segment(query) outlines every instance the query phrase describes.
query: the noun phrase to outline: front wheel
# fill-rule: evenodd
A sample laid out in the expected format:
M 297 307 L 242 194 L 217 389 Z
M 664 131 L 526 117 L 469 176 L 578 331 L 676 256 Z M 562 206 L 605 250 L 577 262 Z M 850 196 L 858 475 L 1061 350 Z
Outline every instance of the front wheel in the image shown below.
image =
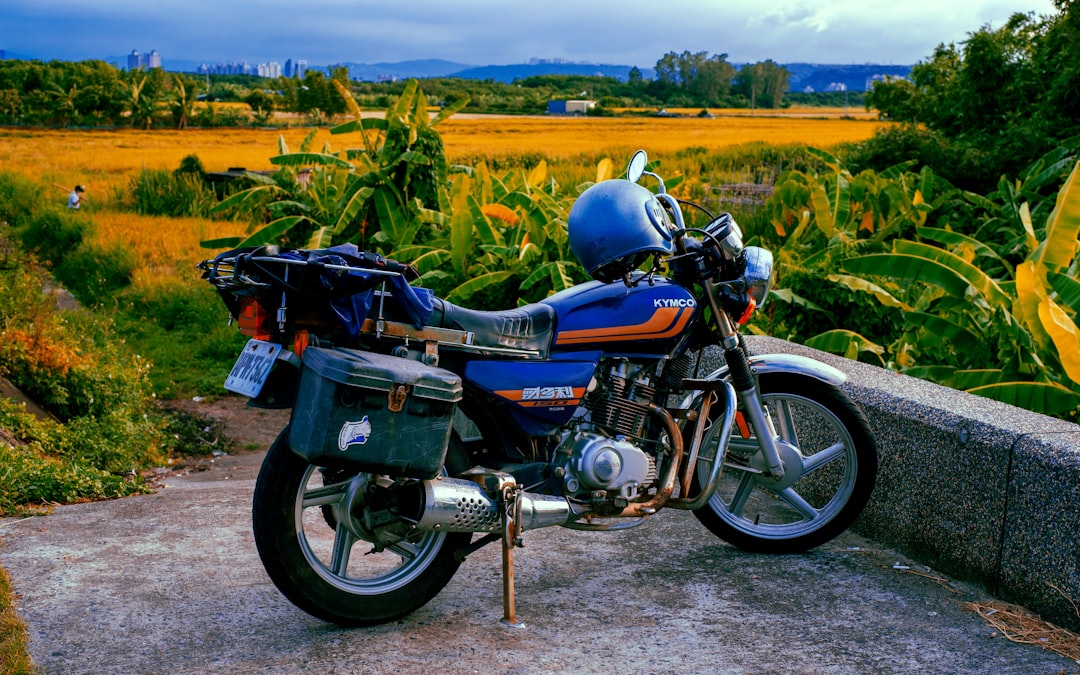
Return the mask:
M 877 477 L 877 447 L 864 414 L 841 390 L 809 377 L 789 374 L 771 373 L 759 376 L 761 399 L 775 428 L 785 475 L 777 482 L 768 473 L 755 435 L 741 423 L 735 429 L 724 460 L 725 464 L 716 491 L 705 506 L 693 512 L 709 530 L 731 544 L 747 551 L 778 554 L 802 552 L 831 540 L 848 528 L 868 503 Z M 699 477 L 708 475 L 708 466 L 703 462 L 695 473 Z
M 253 530 L 259 555 L 272 582 L 295 605 L 320 619 L 345 626 L 370 626 L 395 620 L 426 604 L 450 581 L 460 564 L 453 553 L 470 542 L 470 533 L 413 532 L 407 524 L 395 518 L 386 498 L 404 482 L 369 474 L 326 470 L 310 464 L 290 450 L 287 427 L 267 452 L 256 483 L 253 502 Z M 447 453 L 447 464 L 464 463 L 463 451 L 455 436 Z

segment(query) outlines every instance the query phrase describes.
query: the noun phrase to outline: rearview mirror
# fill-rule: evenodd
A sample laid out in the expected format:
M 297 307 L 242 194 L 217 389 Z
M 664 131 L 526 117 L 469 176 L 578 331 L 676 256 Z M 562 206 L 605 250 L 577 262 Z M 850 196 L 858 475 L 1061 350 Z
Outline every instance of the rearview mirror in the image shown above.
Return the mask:
M 643 150 L 638 150 L 632 157 L 629 163 L 627 171 L 627 179 L 632 182 L 637 183 L 645 172 L 648 161 L 646 152 Z

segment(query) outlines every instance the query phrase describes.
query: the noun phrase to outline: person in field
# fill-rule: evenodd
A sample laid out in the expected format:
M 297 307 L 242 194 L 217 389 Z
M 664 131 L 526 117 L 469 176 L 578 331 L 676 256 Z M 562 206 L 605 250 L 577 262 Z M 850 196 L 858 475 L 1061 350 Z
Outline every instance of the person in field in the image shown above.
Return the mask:
M 83 195 L 85 193 L 85 189 L 83 185 L 76 185 L 70 194 L 68 200 L 68 209 L 79 209 L 85 198 Z

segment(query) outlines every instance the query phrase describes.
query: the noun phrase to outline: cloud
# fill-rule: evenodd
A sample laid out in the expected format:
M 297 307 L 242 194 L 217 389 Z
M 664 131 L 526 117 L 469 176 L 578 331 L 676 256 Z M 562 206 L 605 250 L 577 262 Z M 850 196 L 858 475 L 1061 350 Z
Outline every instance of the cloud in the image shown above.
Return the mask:
M 937 43 L 960 41 L 987 22 L 1000 24 L 1014 12 L 1024 10 L 1008 0 L 947 3 L 936 0 L 776 0 L 766 3 L 756 0 L 667 0 L 662 4 L 606 0 L 547 0 L 537 3 L 517 3 L 504 0 L 414 0 L 407 2 L 360 0 L 190 0 L 181 4 L 126 0 L 6 0 L 0 31 L 0 49 L 41 58 L 83 59 L 157 49 L 164 59 L 257 62 L 301 57 L 314 64 L 441 58 L 480 65 L 522 62 L 533 57 L 653 66 L 667 51 L 725 53 L 735 62 L 769 59 L 781 61 L 912 63 L 931 54 Z M 1031 0 L 1024 5 L 1046 14 L 1054 11 L 1051 0 Z

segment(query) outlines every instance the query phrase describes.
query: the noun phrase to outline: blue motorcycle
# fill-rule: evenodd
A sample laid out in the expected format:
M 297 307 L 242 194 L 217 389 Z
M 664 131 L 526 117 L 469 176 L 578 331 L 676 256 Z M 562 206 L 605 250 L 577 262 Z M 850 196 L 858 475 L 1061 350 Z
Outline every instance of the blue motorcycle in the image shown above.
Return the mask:
M 577 198 L 567 219 L 571 249 L 593 280 L 516 309 L 488 312 L 456 306 L 411 283 L 412 268 L 350 246 L 284 252 L 265 247 L 230 251 L 199 265 L 250 340 L 225 383 L 227 389 L 252 397 L 252 405 L 292 407 L 291 421 L 267 453 L 254 487 L 253 530 L 261 561 L 274 584 L 296 606 L 323 620 L 352 627 L 394 621 L 427 603 L 449 582 L 466 555 L 490 543 L 502 546 L 505 623 L 518 626 L 513 593 L 513 560 L 525 530 L 554 526 L 583 530 L 620 530 L 642 524 L 662 508 L 690 509 L 713 534 L 744 550 L 773 553 L 799 553 L 828 541 L 848 528 L 869 501 L 877 474 L 877 447 L 863 412 L 841 389 L 843 373 L 809 358 L 781 354 L 749 355 L 738 330 L 765 301 L 772 281 L 773 255 L 760 247 L 744 246 L 738 224 L 725 212 L 701 228 L 687 227 L 680 205 L 638 151 L 624 178 L 596 183 Z M 702 373 L 706 356 L 719 354 L 722 367 Z M 658 184 L 655 193 L 639 184 L 646 176 Z

